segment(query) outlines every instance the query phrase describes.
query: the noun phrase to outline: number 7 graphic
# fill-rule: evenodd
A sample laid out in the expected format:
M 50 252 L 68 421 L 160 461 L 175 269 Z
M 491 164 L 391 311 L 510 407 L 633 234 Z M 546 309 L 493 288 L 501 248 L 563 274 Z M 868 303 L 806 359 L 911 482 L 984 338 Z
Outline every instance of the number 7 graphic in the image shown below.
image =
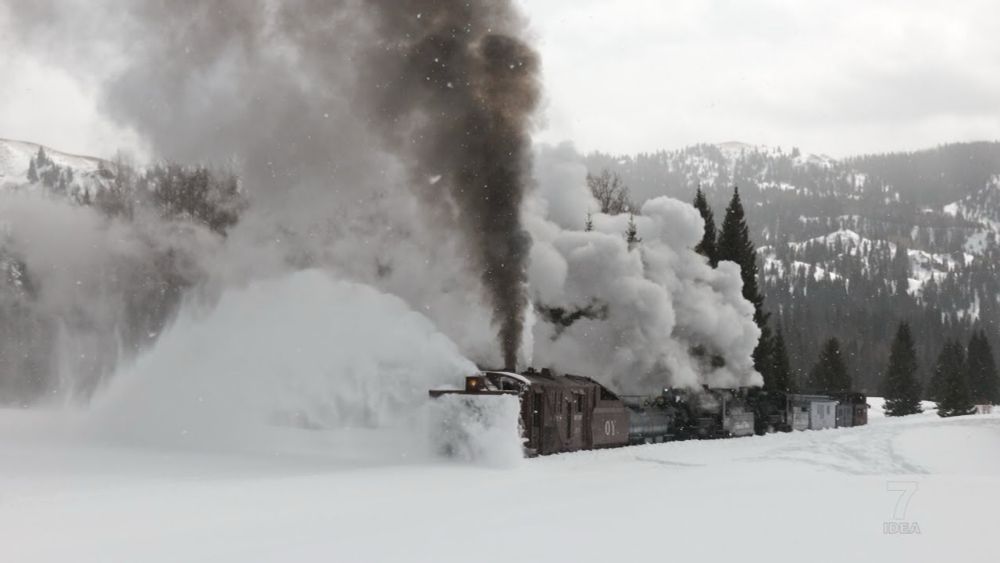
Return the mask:
M 891 481 L 887 483 L 887 491 L 901 493 L 896 503 L 893 512 L 893 520 L 904 520 L 908 506 L 913 496 L 918 490 L 918 482 L 914 481 Z

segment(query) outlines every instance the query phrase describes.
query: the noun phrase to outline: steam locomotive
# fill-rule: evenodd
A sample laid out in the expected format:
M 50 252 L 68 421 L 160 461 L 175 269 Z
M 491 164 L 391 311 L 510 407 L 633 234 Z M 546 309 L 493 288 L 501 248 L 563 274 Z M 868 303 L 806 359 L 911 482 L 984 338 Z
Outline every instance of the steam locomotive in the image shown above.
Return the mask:
M 821 394 L 796 394 L 766 391 L 755 388 L 722 389 L 706 388 L 695 390 L 669 388 L 650 396 L 618 395 L 591 378 L 574 375 L 557 375 L 546 369 L 539 371 L 530 369 L 522 373 L 487 371 L 466 377 L 464 390 L 430 390 L 431 398 L 449 394 L 474 395 L 509 395 L 518 397 L 520 402 L 520 423 L 526 455 L 531 456 L 677 440 L 739 437 L 773 432 L 863 425 L 867 423 L 867 401 L 863 393 Z

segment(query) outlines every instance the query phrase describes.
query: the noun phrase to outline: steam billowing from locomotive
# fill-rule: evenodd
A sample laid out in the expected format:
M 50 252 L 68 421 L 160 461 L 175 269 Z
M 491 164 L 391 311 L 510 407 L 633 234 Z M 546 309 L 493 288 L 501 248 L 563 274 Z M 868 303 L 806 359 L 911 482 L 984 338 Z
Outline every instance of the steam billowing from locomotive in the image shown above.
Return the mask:
M 455 208 L 452 214 L 469 247 L 469 258 L 481 277 L 499 332 L 505 366 L 515 367 L 524 327 L 526 305 L 526 269 L 531 239 L 521 222 L 521 208 L 530 180 L 530 122 L 539 97 L 538 54 L 518 36 L 520 25 L 510 1 L 469 2 L 465 0 L 416 0 L 383 6 L 377 26 L 379 48 L 373 66 L 379 79 L 374 82 L 377 123 L 409 165 L 416 184 L 424 187 L 426 197 L 432 204 Z
M 223 288 L 309 268 L 326 270 L 336 279 L 362 283 L 399 297 L 456 344 L 455 350 L 478 364 L 515 366 L 519 356 L 539 367 L 591 375 L 617 389 L 643 393 L 658 386 L 741 385 L 760 383 L 749 356 L 759 335 L 732 263 L 713 270 L 692 249 L 703 230 L 696 212 L 684 203 L 659 198 L 646 203 L 636 218 L 643 244 L 631 249 L 621 237 L 628 217 L 603 215 L 584 183 L 586 170 L 569 148 L 543 149 L 533 156 L 530 135 L 540 92 L 540 57 L 524 40 L 524 24 L 510 0 L 182 0 L 97 0 L 91 3 L 38 0 L 9 11 L 10 29 L 33 54 L 97 84 L 100 111 L 147 143 L 150 154 L 182 162 L 235 163 L 248 193 L 251 207 L 228 236 L 222 256 L 208 260 Z M 544 313 L 533 319 L 534 311 L 564 311 L 558 323 Z M 583 232 L 586 214 L 593 213 L 594 231 Z

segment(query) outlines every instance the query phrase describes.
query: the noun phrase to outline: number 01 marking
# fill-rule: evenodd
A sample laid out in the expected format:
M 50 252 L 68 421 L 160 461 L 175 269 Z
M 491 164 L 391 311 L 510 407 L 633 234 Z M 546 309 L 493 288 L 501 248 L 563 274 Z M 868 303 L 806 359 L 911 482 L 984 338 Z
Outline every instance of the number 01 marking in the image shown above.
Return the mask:
M 616 435 L 616 426 L 614 420 L 607 420 L 604 424 L 604 428 L 606 436 L 612 436 Z

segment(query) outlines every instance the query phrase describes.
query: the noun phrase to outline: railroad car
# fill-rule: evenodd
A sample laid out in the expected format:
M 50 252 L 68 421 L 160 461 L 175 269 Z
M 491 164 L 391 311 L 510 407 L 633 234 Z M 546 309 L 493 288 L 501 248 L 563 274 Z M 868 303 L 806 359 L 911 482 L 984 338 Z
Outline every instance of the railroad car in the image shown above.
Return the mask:
M 763 434 L 772 432 L 858 426 L 867 424 L 867 414 L 868 408 L 866 395 L 859 392 L 849 392 L 829 394 L 819 393 L 787 393 L 779 391 L 767 391 L 757 388 L 747 389 L 748 404 L 756 416 L 756 434 Z

